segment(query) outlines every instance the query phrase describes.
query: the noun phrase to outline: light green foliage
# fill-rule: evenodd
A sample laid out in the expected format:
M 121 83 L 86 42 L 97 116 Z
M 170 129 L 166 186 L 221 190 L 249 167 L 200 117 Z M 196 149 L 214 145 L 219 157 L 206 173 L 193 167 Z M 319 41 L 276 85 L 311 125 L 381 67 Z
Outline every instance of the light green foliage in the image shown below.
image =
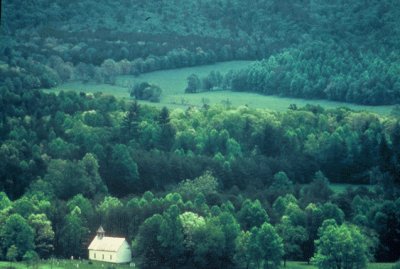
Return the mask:
M 180 221 L 183 228 L 184 240 L 185 247 L 188 249 L 192 249 L 195 245 L 195 243 L 193 240 L 193 236 L 196 232 L 199 229 L 204 226 L 205 226 L 205 219 L 201 216 L 197 215 L 196 213 L 190 212 L 185 212 L 180 215 L 179 216 Z
M 252 258 L 250 250 L 250 246 L 251 242 L 250 243 L 251 237 L 251 233 L 248 231 L 242 231 L 236 239 L 235 259 L 238 264 L 243 266 L 245 268 L 249 268 L 251 261 Z
M 279 196 L 275 201 L 273 205 L 273 208 L 276 214 L 280 217 L 284 215 L 289 205 L 292 204 L 292 203 L 297 205 L 298 203 L 297 199 L 292 194 L 288 194 L 284 196 Z
M 320 239 L 316 241 L 317 251 L 313 259 L 319 268 L 329 269 L 332 268 L 366 268 L 368 259 L 370 258 L 370 254 L 368 251 L 368 247 L 365 236 L 360 231 L 357 227 L 345 224 L 338 226 L 334 220 L 326 220 L 323 224 L 320 230 Z
M 29 266 L 33 266 L 37 265 L 37 264 L 40 260 L 39 254 L 34 251 L 29 251 L 25 253 L 22 259 L 27 265 L 29 269 Z
M 187 180 L 181 182 L 178 187 L 177 190 L 182 196 L 188 199 L 190 198 L 193 199 L 199 194 L 207 195 L 212 193 L 216 193 L 218 189 L 218 180 L 214 177 L 210 171 L 206 171 L 204 174 L 192 180 L 187 179 Z
M 0 211 L 8 208 L 12 205 L 12 203 L 8 197 L 6 193 L 2 192 L 0 192 Z
M 390 113 L 392 106 L 376 106 L 360 105 L 334 101 L 320 100 L 310 100 L 294 98 L 273 96 L 261 96 L 258 94 L 247 92 L 204 92 L 193 95 L 186 95 L 182 92 L 186 85 L 186 79 L 191 73 L 195 73 L 199 75 L 206 75 L 214 70 L 219 70 L 225 73 L 229 70 L 236 70 L 247 66 L 252 62 L 248 61 L 235 61 L 231 62 L 223 62 L 211 65 L 159 71 L 143 74 L 136 78 L 129 76 L 118 76 L 116 85 L 97 84 L 93 83 L 69 82 L 49 91 L 51 92 L 63 90 L 83 91 L 88 93 L 101 92 L 113 95 L 120 98 L 130 98 L 125 85 L 142 82 L 148 82 L 160 86 L 163 90 L 163 97 L 158 104 L 148 102 L 140 101 L 140 103 L 150 104 L 161 107 L 166 105 L 170 108 L 179 108 L 191 106 L 196 106 L 201 107 L 203 103 L 202 99 L 206 98 L 210 100 L 209 105 L 220 105 L 223 100 L 229 99 L 233 107 L 237 107 L 247 105 L 252 108 L 264 108 L 276 111 L 286 111 L 291 104 L 296 104 L 300 107 L 310 104 L 320 105 L 325 108 L 347 107 L 356 110 L 365 110 L 385 115 Z M 187 100 L 183 104 L 181 100 Z
M 55 234 L 52 227 L 51 222 L 47 218 L 45 214 L 33 214 L 29 216 L 28 221 L 29 225 L 34 229 L 35 250 L 40 256 L 45 258 L 50 256 L 54 249 L 54 244 Z
M 5 224 L 1 226 L 0 231 L 0 241 L 3 257 L 7 255 L 12 247 L 12 254 L 13 259 L 21 259 L 26 252 L 34 249 L 34 232 L 25 219 L 18 214 L 12 214 L 6 219 Z
M 103 215 L 107 214 L 108 213 L 114 209 L 118 208 L 123 206 L 123 205 L 119 199 L 115 197 L 110 196 L 106 196 L 104 199 L 97 208 L 97 211 Z
M 12 262 L 12 261 L 16 261 L 16 260 L 18 256 L 18 250 L 16 246 L 14 245 L 13 245 L 9 247 L 7 251 L 6 256 L 7 260 L 8 260 Z
M 94 211 L 93 207 L 89 199 L 85 198 L 82 194 L 78 194 L 70 199 L 67 203 L 67 205 L 69 212 L 72 212 L 77 206 L 81 211 L 82 216 L 86 219 L 88 219 L 93 215 Z M 102 205 L 101 203 L 100 207 Z

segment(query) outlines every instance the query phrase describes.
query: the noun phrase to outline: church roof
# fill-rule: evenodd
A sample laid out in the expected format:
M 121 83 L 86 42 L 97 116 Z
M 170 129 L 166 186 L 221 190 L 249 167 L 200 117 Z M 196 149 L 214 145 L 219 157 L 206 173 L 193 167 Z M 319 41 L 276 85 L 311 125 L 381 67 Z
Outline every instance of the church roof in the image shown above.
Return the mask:
M 100 239 L 97 235 L 91 243 L 88 248 L 90 250 L 104 251 L 117 252 L 118 250 L 124 242 L 126 238 L 108 237 L 104 237 Z
M 102 226 L 100 226 L 97 231 L 97 233 L 105 233 L 105 232 Z

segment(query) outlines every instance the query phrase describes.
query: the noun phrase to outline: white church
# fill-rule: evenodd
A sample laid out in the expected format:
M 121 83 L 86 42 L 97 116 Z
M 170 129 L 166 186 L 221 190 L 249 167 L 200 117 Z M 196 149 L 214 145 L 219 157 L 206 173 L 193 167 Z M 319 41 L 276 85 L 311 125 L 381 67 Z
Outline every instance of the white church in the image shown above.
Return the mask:
M 97 231 L 97 235 L 90 244 L 88 248 L 89 252 L 89 260 L 108 262 L 113 263 L 127 263 L 131 262 L 132 255 L 130 246 L 127 241 L 123 238 L 111 237 L 106 237 L 104 230 L 101 225 Z

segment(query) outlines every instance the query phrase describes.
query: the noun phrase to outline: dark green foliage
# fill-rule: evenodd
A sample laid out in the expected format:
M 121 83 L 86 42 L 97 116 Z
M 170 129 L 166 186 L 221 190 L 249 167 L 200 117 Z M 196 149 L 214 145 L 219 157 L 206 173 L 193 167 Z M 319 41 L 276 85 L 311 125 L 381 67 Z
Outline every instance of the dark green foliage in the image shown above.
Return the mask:
M 297 48 L 287 50 L 256 63 L 248 68 L 229 75 L 231 82 L 231 90 L 236 91 L 253 91 L 268 95 L 275 94 L 286 96 L 309 98 L 320 98 L 372 105 L 387 104 L 397 104 L 400 100 L 399 81 L 393 70 L 393 65 L 398 66 L 398 58 L 394 59 L 390 51 L 383 50 L 378 53 L 367 51 L 361 55 L 355 53 L 349 48 L 330 39 L 328 42 L 312 42 L 303 44 Z M 324 66 L 323 70 L 319 66 Z
M 246 199 L 243 203 L 239 212 L 237 216 L 238 220 L 241 224 L 242 228 L 247 231 L 254 227 L 259 227 L 264 223 L 269 220 L 269 218 L 265 210 L 262 206 L 259 200 L 255 200 L 254 202 L 248 199 Z
M 146 82 L 141 82 L 143 83 L 134 84 L 134 85 L 130 87 L 130 96 L 135 98 L 139 100 L 147 100 L 151 102 L 159 102 L 162 91 L 160 87 L 159 86 L 150 84 Z

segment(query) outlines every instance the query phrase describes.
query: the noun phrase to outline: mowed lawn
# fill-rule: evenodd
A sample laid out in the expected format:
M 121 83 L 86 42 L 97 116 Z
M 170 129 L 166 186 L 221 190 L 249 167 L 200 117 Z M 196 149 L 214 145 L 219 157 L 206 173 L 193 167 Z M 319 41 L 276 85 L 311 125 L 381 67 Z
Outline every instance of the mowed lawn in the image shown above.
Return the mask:
M 132 268 L 134 269 L 138 267 L 131 267 L 128 265 L 119 265 L 104 263 L 97 263 L 89 264 L 88 260 L 78 261 L 60 260 L 56 260 L 52 262 L 46 261 L 39 263 L 37 268 L 42 269 L 89 269 L 106 268 L 125 269 Z M 281 266 L 281 268 L 294 269 L 317 269 L 317 267 L 311 264 L 309 265 L 305 262 L 288 261 L 285 267 Z M 391 269 L 394 263 L 370 263 L 367 265 L 367 269 Z M 17 269 L 24 269 L 28 268 L 26 264 L 22 262 L 16 263 L 15 262 L 11 265 Z M 8 267 L 11 264 L 8 262 L 0 262 L 0 269 Z M 35 268 L 30 266 L 29 268 Z
M 119 98 L 124 98 L 129 99 L 128 86 L 134 83 L 141 82 L 147 82 L 155 84 L 161 87 L 163 91 L 160 103 L 153 103 L 141 101 L 141 103 L 154 105 L 159 107 L 164 106 L 171 108 L 194 106 L 201 106 L 205 103 L 212 105 L 229 105 L 234 107 L 246 105 L 252 108 L 262 108 L 277 111 L 284 111 L 288 109 L 289 105 L 296 104 L 299 108 L 308 104 L 319 105 L 325 108 L 347 107 L 356 110 L 364 110 L 373 112 L 384 115 L 388 115 L 394 106 L 365 106 L 346 103 L 323 100 L 314 100 L 263 95 L 247 92 L 234 92 L 226 91 L 206 92 L 194 94 L 185 94 L 184 91 L 187 85 L 187 77 L 192 74 L 196 74 L 201 78 L 213 71 L 218 71 L 224 74 L 230 70 L 237 70 L 245 67 L 252 63 L 251 61 L 230 61 L 208 65 L 168 70 L 157 71 L 144 74 L 137 77 L 131 76 L 119 76 L 115 85 L 75 82 L 69 82 L 49 90 L 44 90 L 48 92 L 57 92 L 61 90 L 70 90 L 87 93 L 92 92 L 102 92 L 106 94 L 111 94 Z

